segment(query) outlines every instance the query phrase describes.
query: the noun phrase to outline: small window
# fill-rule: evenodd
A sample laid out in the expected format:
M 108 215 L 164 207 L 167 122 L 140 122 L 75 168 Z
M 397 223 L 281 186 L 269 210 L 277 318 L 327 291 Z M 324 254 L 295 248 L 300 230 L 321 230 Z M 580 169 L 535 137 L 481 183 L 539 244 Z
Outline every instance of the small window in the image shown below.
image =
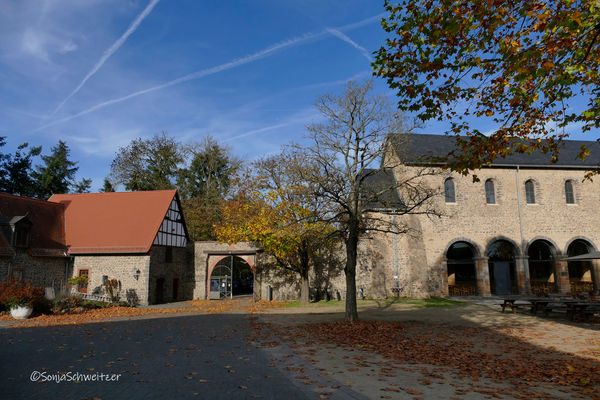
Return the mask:
M 78 291 L 81 293 L 86 293 L 88 292 L 89 274 L 89 270 L 87 269 L 80 269 L 77 276 L 84 277 L 88 278 L 88 283 L 84 284 L 86 285 L 80 284 L 78 286 Z
M 24 280 L 25 274 L 24 268 L 13 268 L 11 274 L 12 278 L 18 280 Z
M 565 191 L 566 203 L 569 204 L 575 204 L 574 191 L 573 185 L 572 181 L 568 180 L 565 183 Z
M 529 180 L 525 182 L 526 202 L 528 204 L 534 204 L 536 203 L 535 196 L 535 188 L 533 180 Z
M 489 179 L 485 182 L 485 186 L 486 202 L 488 204 L 495 204 L 495 189 L 493 181 Z
M 444 181 L 444 185 L 445 201 L 447 203 L 455 203 L 455 187 L 453 179 L 449 178 Z
M 165 250 L 165 262 L 167 263 L 171 263 L 173 259 L 172 248 L 173 247 L 166 247 Z
M 17 226 L 15 229 L 14 243 L 14 247 L 27 248 L 29 245 L 30 230 L 28 226 Z

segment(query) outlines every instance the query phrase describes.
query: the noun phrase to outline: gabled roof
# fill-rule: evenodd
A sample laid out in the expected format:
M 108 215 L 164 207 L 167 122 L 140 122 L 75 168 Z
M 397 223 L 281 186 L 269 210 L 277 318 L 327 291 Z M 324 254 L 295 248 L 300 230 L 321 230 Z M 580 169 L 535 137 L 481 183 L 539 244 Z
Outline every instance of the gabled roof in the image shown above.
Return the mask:
M 59 203 L 65 206 L 66 242 L 70 254 L 121 253 L 145 253 L 149 251 L 171 203 L 178 196 L 175 190 L 95 193 L 53 195 L 48 202 Z
M 560 146 L 559 160 L 551 165 L 551 154 L 536 150 L 531 154 L 519 153 L 503 158 L 497 158 L 492 163 L 492 167 L 513 166 L 553 168 L 577 168 L 588 169 L 600 166 L 600 143 L 594 141 L 564 140 Z M 402 134 L 396 136 L 392 139 L 399 157 L 405 164 L 429 164 L 428 158 L 445 156 L 456 148 L 456 140 L 454 136 L 423 134 Z M 583 161 L 576 158 L 581 151 L 581 145 L 586 145 L 591 154 Z
M 64 208 L 60 205 L 42 200 L 12 195 L 5 193 L 0 193 L 0 218 L 6 226 L 15 224 L 24 219 L 24 217 L 31 222 L 30 238 L 28 251 L 35 256 L 66 256 L 66 247 L 64 233 Z M 7 255 L 15 254 L 14 250 L 9 242 L 4 229 L 0 229 L 0 254 Z
M 366 203 L 365 208 L 371 211 L 381 210 L 392 211 L 405 208 L 405 204 L 398 194 L 398 185 L 391 169 L 365 169 L 362 179 L 363 183 L 361 196 Z

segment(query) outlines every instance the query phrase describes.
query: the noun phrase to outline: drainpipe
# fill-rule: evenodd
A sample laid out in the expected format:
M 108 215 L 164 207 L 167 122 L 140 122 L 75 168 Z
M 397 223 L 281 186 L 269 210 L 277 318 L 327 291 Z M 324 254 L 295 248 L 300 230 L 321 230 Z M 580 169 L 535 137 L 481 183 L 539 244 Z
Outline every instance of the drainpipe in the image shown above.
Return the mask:
M 395 270 L 395 277 L 394 275 L 395 284 L 396 288 L 399 288 L 399 272 L 398 251 L 398 240 L 397 236 L 398 236 L 395 232 L 393 235 L 393 259 Z M 396 225 L 396 216 L 394 213 L 392 216 L 392 223 L 395 228 Z
M 524 250 L 525 252 L 525 244 L 523 223 L 522 212 L 520 195 L 519 172 L 519 167 L 517 164 L 516 167 L 515 182 L 516 186 L 517 200 L 519 219 L 520 228 L 521 244 L 522 254 L 521 254 L 524 271 L 525 284 L 526 292 L 529 292 L 528 288 L 530 287 L 529 280 L 529 275 L 528 258 L 526 262 Z

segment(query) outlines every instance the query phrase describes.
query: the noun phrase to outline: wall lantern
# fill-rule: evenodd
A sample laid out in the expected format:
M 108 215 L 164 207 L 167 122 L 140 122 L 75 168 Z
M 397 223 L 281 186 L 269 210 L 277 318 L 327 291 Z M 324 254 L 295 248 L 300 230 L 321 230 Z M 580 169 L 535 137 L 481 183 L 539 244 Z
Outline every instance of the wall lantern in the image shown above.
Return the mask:
M 133 275 L 136 280 L 138 280 L 141 273 L 142 272 L 138 269 L 134 267 L 133 270 Z

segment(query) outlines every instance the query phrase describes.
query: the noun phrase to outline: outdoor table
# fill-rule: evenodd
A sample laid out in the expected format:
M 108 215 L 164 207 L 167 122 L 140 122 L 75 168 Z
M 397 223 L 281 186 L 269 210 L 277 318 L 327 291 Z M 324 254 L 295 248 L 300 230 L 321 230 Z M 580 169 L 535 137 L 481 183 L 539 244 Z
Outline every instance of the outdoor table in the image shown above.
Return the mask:
M 516 307 L 515 303 L 517 300 L 521 300 L 522 298 L 518 296 L 509 296 L 511 297 L 507 297 L 503 298 L 503 304 L 501 304 L 502 310 L 502 312 L 505 312 L 505 309 L 508 305 L 511 309 L 514 314 L 516 311 Z
M 554 300 L 550 298 L 544 297 L 540 297 L 542 298 L 531 298 L 527 300 L 531 303 L 531 313 L 536 315 L 538 311 L 543 311 L 546 316 L 548 314 L 547 305 L 552 302 L 554 302 Z
M 567 307 L 567 315 L 568 319 L 572 321 L 574 320 L 576 315 L 580 315 L 578 316 L 584 315 L 585 311 L 592 303 L 590 302 L 574 302 L 568 301 L 564 303 Z

